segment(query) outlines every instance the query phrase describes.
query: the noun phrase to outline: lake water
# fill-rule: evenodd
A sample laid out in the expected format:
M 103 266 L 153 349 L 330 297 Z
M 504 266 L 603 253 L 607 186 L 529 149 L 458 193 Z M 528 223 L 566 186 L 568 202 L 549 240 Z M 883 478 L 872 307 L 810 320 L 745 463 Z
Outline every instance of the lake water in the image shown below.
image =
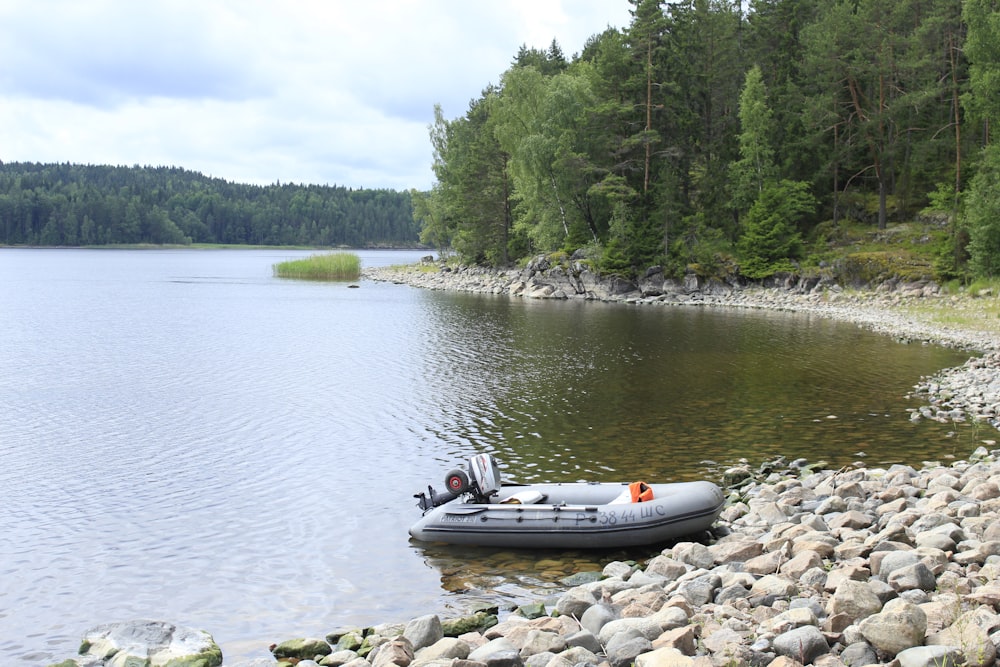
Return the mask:
M 78 250 L 0 249 L 0 653 L 6 664 L 39 664 L 71 656 L 87 628 L 110 621 L 155 617 L 212 632 L 227 657 L 263 657 L 268 642 L 323 634 L 345 625 L 407 620 L 426 613 L 459 614 L 477 599 L 510 604 L 543 594 L 572 568 L 595 569 L 621 554 L 545 554 L 451 549 L 411 543 L 406 530 L 419 514 L 411 494 L 441 483 L 447 470 L 478 451 L 493 452 L 514 480 L 717 480 L 720 467 L 744 457 L 755 463 L 779 454 L 844 465 L 863 457 L 870 466 L 968 455 L 981 437 L 971 426 L 908 422 L 907 409 L 920 403 L 905 396 L 921 377 L 965 361 L 967 353 L 900 343 L 846 324 L 798 314 L 523 300 L 428 291 L 390 284 L 298 282 L 272 277 L 272 264 L 310 253 L 290 250 Z M 413 262 L 424 252 L 362 251 L 364 266 Z

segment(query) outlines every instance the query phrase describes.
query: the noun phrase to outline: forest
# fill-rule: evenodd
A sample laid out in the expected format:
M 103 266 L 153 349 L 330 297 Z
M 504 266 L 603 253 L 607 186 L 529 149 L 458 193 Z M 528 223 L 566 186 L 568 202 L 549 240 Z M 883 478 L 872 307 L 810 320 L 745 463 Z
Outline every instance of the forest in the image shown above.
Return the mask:
M 991 140 L 1000 116 L 1000 1 L 980 0 L 630 0 L 631 25 L 595 34 L 569 59 L 555 40 L 546 50 L 522 47 L 495 83 L 487 84 L 462 117 L 447 119 L 438 107 L 429 129 L 436 181 L 429 192 L 411 194 L 423 242 L 455 252 L 463 261 L 503 266 L 540 251 L 587 259 L 606 272 L 632 275 L 656 264 L 669 274 L 735 272 L 750 279 L 823 267 L 831 244 L 848 229 L 886 230 L 901 225 L 919 226 L 916 236 L 929 245 L 936 279 L 1000 274 L 1000 151 Z
M 127 244 L 187 244 L 196 243 L 273 245 L 377 247 L 413 247 L 418 245 L 419 226 L 413 218 L 410 193 L 385 190 L 352 189 L 334 186 L 279 184 L 262 186 L 233 183 L 177 167 L 104 166 L 65 164 L 0 163 L 0 244 L 60 246 Z

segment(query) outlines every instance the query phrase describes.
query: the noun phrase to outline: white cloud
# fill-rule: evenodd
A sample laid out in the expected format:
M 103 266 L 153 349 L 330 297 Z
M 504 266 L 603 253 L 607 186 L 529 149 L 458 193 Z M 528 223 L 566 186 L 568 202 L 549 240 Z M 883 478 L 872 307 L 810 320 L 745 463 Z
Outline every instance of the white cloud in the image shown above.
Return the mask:
M 588 37 L 610 26 L 625 27 L 629 20 L 627 0 L 384 0 L 378 3 L 343 0 L 143 0 L 94 0 L 90 1 L 8 0 L 0 5 L 0 160 L 181 166 L 233 181 L 330 183 L 355 187 L 428 188 L 432 180 L 427 126 L 433 119 L 433 104 L 440 103 L 449 119 L 460 116 L 488 84 L 497 82 L 522 44 L 545 49 L 555 37 L 568 57 L 580 50 Z

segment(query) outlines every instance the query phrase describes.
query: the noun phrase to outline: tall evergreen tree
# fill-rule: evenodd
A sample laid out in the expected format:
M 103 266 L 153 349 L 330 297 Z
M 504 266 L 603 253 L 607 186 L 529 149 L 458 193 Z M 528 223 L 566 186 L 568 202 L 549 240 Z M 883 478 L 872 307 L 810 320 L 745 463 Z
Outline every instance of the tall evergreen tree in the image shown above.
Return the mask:
M 743 91 L 740 96 L 739 115 L 741 130 L 739 137 L 740 159 L 732 164 L 733 186 L 733 203 L 738 209 L 745 210 L 760 196 L 766 182 L 777 176 L 771 142 L 773 127 L 773 116 L 767 100 L 767 91 L 764 85 L 760 68 L 755 65 L 747 73 Z
M 1000 121 L 1000 8 L 995 0 L 963 0 L 962 16 L 968 26 L 968 33 L 964 46 L 965 53 L 970 62 L 970 93 L 963 98 L 963 102 L 971 115 L 985 123 L 983 143 L 988 144 Z

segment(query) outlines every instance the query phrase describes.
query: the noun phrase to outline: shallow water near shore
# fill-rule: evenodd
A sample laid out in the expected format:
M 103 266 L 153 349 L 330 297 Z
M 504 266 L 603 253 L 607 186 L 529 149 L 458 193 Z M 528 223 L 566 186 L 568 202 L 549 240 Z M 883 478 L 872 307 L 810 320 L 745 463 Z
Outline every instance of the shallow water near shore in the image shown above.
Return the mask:
M 513 604 L 558 588 L 561 577 L 624 556 L 640 558 L 658 551 L 594 554 L 469 550 L 411 543 L 405 531 L 419 514 L 411 494 L 442 482 L 445 471 L 475 452 L 493 452 L 516 481 L 717 479 L 722 468 L 743 457 L 754 463 L 779 455 L 845 465 L 860 458 L 872 466 L 965 456 L 994 431 L 963 424 L 909 423 L 907 409 L 921 404 L 905 397 L 920 377 L 963 362 L 969 354 L 935 347 L 904 345 L 854 326 L 807 315 L 525 300 L 427 291 L 383 283 L 312 283 L 273 278 L 272 264 L 311 253 L 291 250 L 0 250 L 0 490 L 0 654 L 8 664 L 41 664 L 73 655 L 83 631 L 102 622 L 153 617 L 209 630 L 231 658 L 265 656 L 267 642 L 323 633 L 343 625 L 398 621 L 431 612 L 460 613 L 476 600 Z M 424 252 L 360 252 L 364 266 L 413 262 Z

